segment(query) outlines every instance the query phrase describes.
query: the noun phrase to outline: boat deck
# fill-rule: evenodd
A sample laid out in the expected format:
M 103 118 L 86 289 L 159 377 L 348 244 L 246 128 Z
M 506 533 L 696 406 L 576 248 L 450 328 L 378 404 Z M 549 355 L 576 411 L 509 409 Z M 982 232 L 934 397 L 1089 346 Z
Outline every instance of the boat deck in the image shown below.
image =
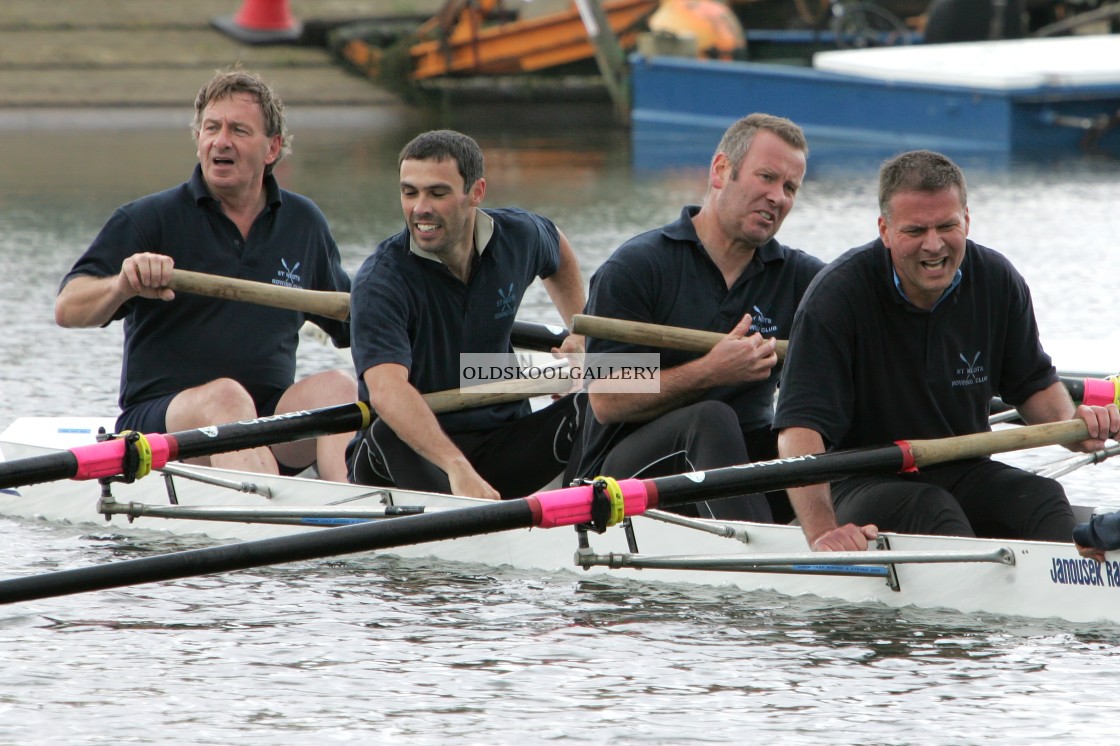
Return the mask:
M 816 52 L 811 65 L 818 70 L 882 80 L 1001 90 L 1120 86 L 1120 34 L 930 45 L 919 45 Z
M 919 148 L 937 149 L 955 158 L 1001 166 L 1016 158 L 1049 158 L 1097 153 L 1120 154 L 1120 34 L 818 52 L 811 67 L 745 62 L 721 62 L 661 57 L 632 57 L 633 125 L 634 160 L 640 167 L 661 167 L 706 162 L 725 128 L 749 111 L 763 111 L 792 119 L 804 128 L 812 147 L 811 167 L 862 162 L 873 164 L 898 151 Z

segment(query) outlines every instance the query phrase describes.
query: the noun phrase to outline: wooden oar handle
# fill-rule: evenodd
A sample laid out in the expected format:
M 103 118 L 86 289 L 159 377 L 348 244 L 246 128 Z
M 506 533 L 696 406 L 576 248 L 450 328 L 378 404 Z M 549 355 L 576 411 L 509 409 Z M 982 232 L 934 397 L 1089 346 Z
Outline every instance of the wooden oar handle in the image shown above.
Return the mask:
M 579 314 L 573 317 L 571 327 L 573 333 L 606 340 L 670 349 L 700 352 L 707 352 L 719 342 L 725 338 L 726 334 L 686 328 Z M 784 359 L 787 346 L 786 340 L 777 340 L 777 354 L 779 361 Z
M 172 290 L 225 299 L 305 312 L 342 321 L 349 318 L 349 294 L 344 292 L 319 291 L 271 285 L 264 283 L 200 273 L 174 268 L 169 286 Z
M 916 465 L 920 467 L 957 460 L 984 456 L 1050 445 L 1059 445 L 1079 442 L 1089 437 L 1088 428 L 1084 420 L 1073 419 L 1052 423 L 1012 428 L 933 440 L 914 440 L 908 442 Z
M 565 393 L 572 388 L 572 380 L 560 379 L 510 381 L 500 381 L 459 389 L 455 389 L 425 394 L 424 399 L 435 414 L 448 413 L 470 408 L 493 405 L 524 400 L 532 397 Z

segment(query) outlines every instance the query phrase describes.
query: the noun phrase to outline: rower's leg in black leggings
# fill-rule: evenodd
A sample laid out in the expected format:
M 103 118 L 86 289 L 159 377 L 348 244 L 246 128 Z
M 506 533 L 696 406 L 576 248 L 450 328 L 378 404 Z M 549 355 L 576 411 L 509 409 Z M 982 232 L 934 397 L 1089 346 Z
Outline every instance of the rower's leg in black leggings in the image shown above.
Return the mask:
M 745 463 L 749 460 L 737 417 L 732 409 L 722 402 L 703 401 L 666 413 L 630 434 L 611 449 L 601 470 L 602 475 L 618 478 L 646 478 L 719 468 Z M 671 510 L 686 515 L 732 520 L 772 522 L 770 507 L 764 496 L 755 494 L 732 497 L 680 506 Z
M 838 524 L 875 525 L 882 531 L 902 533 L 956 536 L 973 536 L 974 532 L 962 508 L 952 494 L 942 487 L 904 476 L 850 477 L 832 484 L 832 496 Z
M 503 499 L 524 497 L 547 486 L 561 474 L 569 460 L 580 426 L 580 419 L 587 411 L 585 404 L 586 394 L 582 393 L 566 395 L 529 415 L 502 426 L 472 444 L 468 456 L 479 474 L 501 493 Z
M 418 454 L 400 439 L 392 429 L 378 418 L 356 444 L 348 460 L 350 467 L 349 480 L 354 483 L 375 486 L 394 486 L 404 489 L 449 493 L 450 484 L 446 473 Z
M 1066 542 L 1071 542 L 1075 519 L 1062 485 L 1055 480 L 1034 474 L 998 461 L 978 460 L 974 466 L 961 474 L 957 482 L 951 488 L 970 520 L 978 536 Z

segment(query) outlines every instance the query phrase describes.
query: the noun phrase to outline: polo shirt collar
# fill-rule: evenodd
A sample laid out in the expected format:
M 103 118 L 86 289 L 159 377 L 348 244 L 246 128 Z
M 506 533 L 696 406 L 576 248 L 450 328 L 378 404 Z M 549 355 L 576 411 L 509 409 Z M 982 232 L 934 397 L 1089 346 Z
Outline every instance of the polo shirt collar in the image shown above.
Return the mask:
M 963 276 L 962 268 L 958 268 L 949 287 L 943 293 L 938 299 L 930 310 L 931 311 L 935 310 L 961 283 Z M 895 287 L 898 293 L 905 302 L 914 307 L 920 310 L 924 310 L 914 304 L 904 291 L 900 278 L 892 265 L 891 271 Z
M 899 299 L 916 311 L 927 312 L 922 308 L 918 307 L 906 294 L 902 286 L 901 280 L 895 269 L 891 259 L 890 252 L 880 238 L 873 243 L 882 251 L 880 255 L 883 259 L 890 274 L 893 286 L 896 292 L 896 303 Z M 963 261 L 962 266 L 958 268 L 948 288 L 943 292 L 929 312 L 933 311 L 951 295 L 961 283 L 963 279 Z
M 703 245 L 697 233 L 692 219 L 700 210 L 700 206 L 694 205 L 687 205 L 682 210 L 680 218 L 676 221 L 663 227 L 662 232 L 668 238 L 692 243 L 698 247 Z M 781 246 L 776 238 L 772 238 L 755 250 L 755 259 L 763 263 L 779 260 L 783 258 Z
M 203 178 L 201 164 L 196 164 L 188 185 L 189 192 L 197 205 L 205 201 L 216 201 L 208 189 Z M 282 203 L 282 196 L 278 183 L 273 174 L 269 173 L 264 176 L 264 186 L 267 205 L 275 207 Z
M 480 208 L 475 208 L 474 247 L 478 257 L 483 254 L 494 233 L 495 228 L 493 218 Z M 409 233 L 410 251 L 417 256 L 443 264 L 442 260 L 435 254 L 419 248 Z
M 680 217 L 674 222 L 664 226 L 661 230 L 664 235 L 671 239 L 693 243 L 697 245 L 701 243 L 692 220 L 693 216 L 699 212 L 700 207 L 695 205 L 687 205 L 682 208 Z

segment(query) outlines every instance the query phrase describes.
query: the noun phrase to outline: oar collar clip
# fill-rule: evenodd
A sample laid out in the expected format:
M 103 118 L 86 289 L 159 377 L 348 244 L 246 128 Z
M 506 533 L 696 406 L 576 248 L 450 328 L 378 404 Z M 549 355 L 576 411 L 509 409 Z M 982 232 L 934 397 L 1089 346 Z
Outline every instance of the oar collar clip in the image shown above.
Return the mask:
M 592 519 L 590 527 L 598 533 L 602 534 L 609 527 L 620 523 L 625 517 L 625 499 L 621 488 L 616 480 L 610 477 L 598 476 L 591 481 L 592 495 L 590 510 Z
M 140 478 L 147 476 L 151 471 L 153 463 L 152 447 L 145 435 L 136 431 L 126 430 L 116 434 L 106 434 L 99 439 L 106 440 L 118 439 L 123 441 L 124 450 L 119 476 L 104 477 L 102 481 L 131 483 Z

